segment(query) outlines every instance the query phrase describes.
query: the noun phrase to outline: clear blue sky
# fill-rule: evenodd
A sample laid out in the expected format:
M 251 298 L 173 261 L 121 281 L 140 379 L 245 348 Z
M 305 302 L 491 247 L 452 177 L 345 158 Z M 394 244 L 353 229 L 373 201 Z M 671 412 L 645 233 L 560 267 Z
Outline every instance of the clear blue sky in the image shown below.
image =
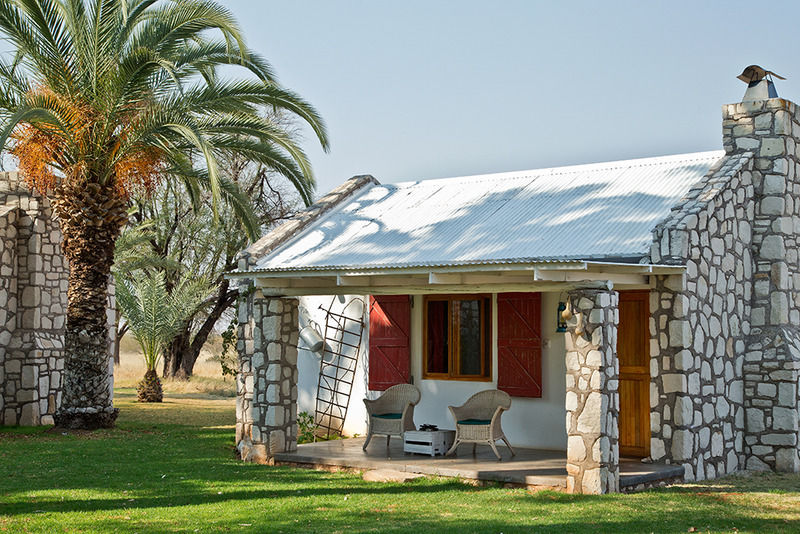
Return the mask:
M 474 174 L 708 150 L 721 149 L 721 104 L 740 101 L 746 86 L 734 77 L 748 64 L 757 63 L 789 78 L 777 85 L 780 96 L 800 102 L 800 2 L 600 1 L 589 2 L 481 1 L 274 1 L 228 0 L 224 3 L 238 16 L 251 46 L 272 61 L 280 81 L 312 102 L 327 120 L 333 146 L 327 155 L 307 139 L 321 194 L 354 174 L 368 173 L 385 182 Z
M 383 182 L 389 182 L 517 170 L 717 149 L 721 149 L 721 104 L 740 101 L 746 86 L 734 77 L 746 66 L 754 62 L 789 78 L 776 84 L 780 96 L 800 103 L 800 2 L 794 0 L 750 1 L 575 1 L 367 0 L 357 1 L 335 0 L 219 0 L 236 13 L 251 47 L 271 61 L 281 82 L 314 104 L 326 120 L 333 145 L 330 154 L 323 153 L 310 135 L 304 144 L 313 162 L 320 196 L 354 174 L 370 173 Z

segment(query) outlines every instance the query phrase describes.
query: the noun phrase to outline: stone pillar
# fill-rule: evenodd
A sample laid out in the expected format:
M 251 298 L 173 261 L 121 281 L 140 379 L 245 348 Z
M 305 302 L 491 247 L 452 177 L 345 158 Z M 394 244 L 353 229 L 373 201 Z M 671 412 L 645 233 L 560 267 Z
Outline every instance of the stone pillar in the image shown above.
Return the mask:
M 297 299 L 276 297 L 267 298 L 251 291 L 249 295 L 241 300 L 238 311 L 239 328 L 238 333 L 239 372 L 237 376 L 236 435 L 237 448 L 242 460 L 259 463 L 272 463 L 275 453 L 297 450 L 297 383 L 298 377 L 297 360 L 298 324 Z
M 566 422 L 568 438 L 567 457 L 567 491 L 574 493 L 599 494 L 619 491 L 619 477 L 618 412 L 619 408 L 618 381 L 619 367 L 616 350 L 618 314 L 618 293 L 612 290 L 573 290 L 569 295 L 569 305 L 573 315 L 569 321 L 566 336 Z

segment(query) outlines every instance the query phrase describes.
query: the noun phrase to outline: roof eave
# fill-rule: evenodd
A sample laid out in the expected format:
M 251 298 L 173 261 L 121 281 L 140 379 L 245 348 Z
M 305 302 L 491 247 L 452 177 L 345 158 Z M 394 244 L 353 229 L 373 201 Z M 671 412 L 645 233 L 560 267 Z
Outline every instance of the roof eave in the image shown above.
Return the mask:
M 251 279 L 264 296 L 294 296 L 336 294 L 414 294 L 531 291 L 563 291 L 578 287 L 640 289 L 650 288 L 650 275 L 685 275 L 685 265 L 660 265 L 571 260 L 567 261 L 530 262 L 496 265 L 479 264 L 442 266 L 373 268 L 350 268 L 319 270 L 256 271 L 228 273 L 228 279 Z
M 625 262 L 619 261 L 604 261 L 600 259 L 548 259 L 544 260 L 513 261 L 505 260 L 457 263 L 374 266 L 341 265 L 337 266 L 267 268 L 226 272 L 226 278 L 233 279 L 265 277 L 276 277 L 299 278 L 307 276 L 334 275 L 369 275 L 374 276 L 396 274 L 419 274 L 431 272 L 490 272 L 541 270 L 583 270 L 612 269 L 608 272 L 632 272 L 654 274 L 670 274 L 686 270 L 684 265 L 675 265 Z

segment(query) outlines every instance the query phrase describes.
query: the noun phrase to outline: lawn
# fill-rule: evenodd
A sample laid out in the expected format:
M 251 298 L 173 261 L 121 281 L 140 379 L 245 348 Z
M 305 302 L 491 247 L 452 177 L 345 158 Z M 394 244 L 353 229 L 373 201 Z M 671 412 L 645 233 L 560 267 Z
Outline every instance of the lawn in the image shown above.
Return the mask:
M 533 495 L 522 489 L 476 488 L 454 480 L 425 478 L 405 484 L 366 483 L 356 475 L 242 464 L 233 457 L 233 400 L 175 393 L 160 405 L 136 404 L 134 391 L 122 388 L 116 395 L 121 412 L 117 429 L 90 433 L 61 433 L 38 429 L 0 429 L 0 532 L 300 532 L 417 532 L 499 533 L 560 532 L 800 532 L 800 477 L 793 475 L 730 477 L 721 481 L 630 495 L 574 496 L 548 492 Z

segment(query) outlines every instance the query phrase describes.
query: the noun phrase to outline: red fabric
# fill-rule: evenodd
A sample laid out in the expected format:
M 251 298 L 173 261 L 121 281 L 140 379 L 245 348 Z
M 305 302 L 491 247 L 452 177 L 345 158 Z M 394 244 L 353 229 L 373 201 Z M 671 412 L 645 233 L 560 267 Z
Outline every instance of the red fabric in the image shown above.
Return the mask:
M 410 297 L 406 295 L 395 295 L 387 296 L 370 296 L 369 343 L 369 389 L 382 391 L 394 385 L 402 383 L 408 383 L 410 378 L 410 349 L 409 338 L 411 318 L 410 307 Z
M 447 345 L 449 321 L 448 312 L 448 301 L 439 301 L 431 300 L 427 302 L 428 309 L 427 314 L 428 323 L 427 328 L 427 373 L 448 373 L 448 349 Z
M 498 389 L 517 397 L 531 397 L 540 398 L 542 394 L 542 378 L 541 293 L 502 293 L 497 296 L 498 312 Z

